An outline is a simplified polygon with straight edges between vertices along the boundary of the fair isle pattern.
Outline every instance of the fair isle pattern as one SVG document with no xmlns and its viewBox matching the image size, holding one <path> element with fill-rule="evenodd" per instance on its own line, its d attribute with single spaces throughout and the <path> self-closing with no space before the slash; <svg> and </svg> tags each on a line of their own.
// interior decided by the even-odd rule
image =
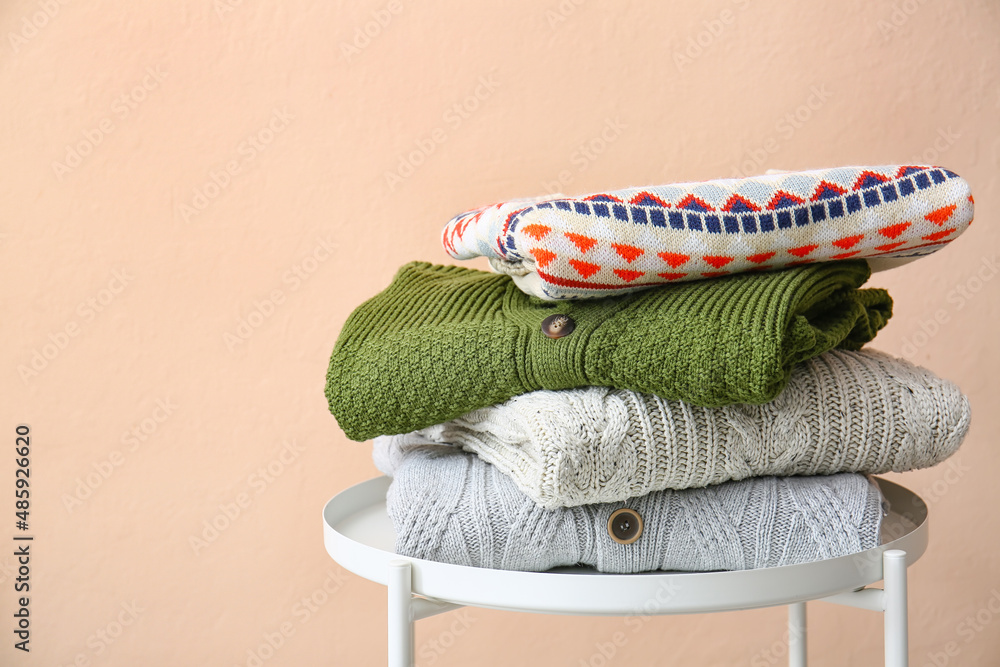
<svg viewBox="0 0 1000 667">
<path fill-rule="evenodd" d="M 751 270 L 765 270 L 811 262 L 857 258 L 922 256 L 936 251 L 962 233 L 973 220 L 973 200 L 966 180 L 941 167 L 895 165 L 839 168 L 620 190 L 577 197 L 556 196 L 495 204 L 458 215 L 447 224 L 441 237 L 447 253 L 460 260 L 486 255 L 495 270 L 512 275 L 521 289 L 545 299 L 604 297 L 664 283 L 702 279 Z"/>
</svg>

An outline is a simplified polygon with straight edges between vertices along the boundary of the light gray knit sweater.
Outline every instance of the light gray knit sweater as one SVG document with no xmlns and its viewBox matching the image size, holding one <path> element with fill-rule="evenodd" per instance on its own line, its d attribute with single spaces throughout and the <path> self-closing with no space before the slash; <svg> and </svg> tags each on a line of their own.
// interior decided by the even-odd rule
<svg viewBox="0 0 1000 667">
<path fill-rule="evenodd" d="M 773 401 L 760 405 L 739 404 L 709 409 L 629 391 L 598 387 L 528 393 L 491 407 L 473 411 L 458 419 L 406 435 L 385 437 L 395 448 L 427 443 L 453 444 L 475 453 L 512 477 L 519 488 L 536 503 L 548 508 L 617 501 L 659 490 L 693 488 L 756 476 L 825 475 L 843 472 L 879 473 L 923 468 L 939 463 L 957 450 L 970 426 L 970 403 L 956 385 L 908 362 L 871 349 L 857 352 L 834 350 L 796 365 L 786 389 Z"/>
<path fill-rule="evenodd" d="M 611 574 L 661 570 L 698 571 L 750 569 L 794 564 L 856 553 L 878 545 L 882 515 L 881 496 L 875 484 L 859 474 L 787 478 L 765 477 L 726 483 L 702 489 L 656 492 L 624 502 L 545 510 L 521 493 L 506 474 L 473 454 L 445 446 L 423 446 L 400 450 L 384 439 L 376 445 L 376 462 L 395 477 L 387 494 L 387 509 L 397 531 L 396 550 L 401 555 L 461 565 L 511 570 L 542 571 L 559 566 L 583 564 Z M 613 511 L 626 506 L 641 515 L 645 528 L 634 543 L 623 544 L 611 539 L 607 523 Z"/>
</svg>

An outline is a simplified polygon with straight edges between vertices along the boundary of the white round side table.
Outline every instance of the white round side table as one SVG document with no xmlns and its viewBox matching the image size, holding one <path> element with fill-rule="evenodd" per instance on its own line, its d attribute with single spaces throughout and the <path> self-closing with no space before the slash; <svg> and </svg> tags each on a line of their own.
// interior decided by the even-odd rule
<svg viewBox="0 0 1000 667">
<path fill-rule="evenodd" d="M 323 510 L 325 546 L 331 557 L 347 570 L 388 587 L 388 667 L 412 667 L 414 659 L 414 621 L 465 606 L 540 613 L 613 616 L 702 613 L 750 609 L 780 605 L 789 605 L 789 665 L 803 667 L 807 664 L 806 601 L 820 600 L 884 613 L 886 667 L 907 667 L 908 657 L 906 568 L 922 556 L 928 543 L 927 506 L 920 497 L 901 486 L 879 478 L 879 484 L 891 508 L 882 525 L 882 545 L 853 555 L 790 566 L 730 572 L 655 572 L 636 574 L 604 574 L 585 567 L 566 567 L 540 573 L 498 570 L 461 566 L 398 556 L 394 551 L 395 531 L 386 511 L 385 496 L 391 480 L 382 476 L 358 484 L 334 496 Z M 883 589 L 867 587 L 882 579 Z"/>
</svg>

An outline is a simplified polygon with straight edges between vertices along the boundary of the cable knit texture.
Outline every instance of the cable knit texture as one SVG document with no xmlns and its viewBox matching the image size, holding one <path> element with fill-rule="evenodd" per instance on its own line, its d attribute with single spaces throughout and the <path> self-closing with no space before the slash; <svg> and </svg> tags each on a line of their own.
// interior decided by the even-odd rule
<svg viewBox="0 0 1000 667">
<path fill-rule="evenodd" d="M 664 489 L 701 487 L 754 476 L 826 475 L 844 472 L 867 473 L 901 472 L 932 466 L 952 455 L 962 443 L 970 424 L 970 403 L 956 385 L 906 361 L 873 350 L 853 351 L 833 350 L 795 366 L 785 390 L 773 401 L 760 405 L 739 404 L 710 409 L 626 390 L 592 387 L 558 391 L 536 391 L 470 413 L 458 419 L 406 435 L 388 436 L 382 450 L 401 451 L 423 444 L 453 444 L 473 452 L 511 476 L 521 491 L 545 508 L 618 501 Z"/>
<path fill-rule="evenodd" d="M 861 475 L 848 473 L 824 477 L 760 477 L 698 489 L 656 492 L 621 503 L 607 503 L 551 510 L 541 508 L 522 493 L 505 473 L 474 455 L 451 447 L 423 446 L 394 454 L 380 450 L 375 457 L 382 465 L 394 460 L 399 466 L 385 470 L 395 475 L 387 496 L 387 509 L 397 532 L 396 550 L 400 555 L 461 565 L 510 570 L 543 571 L 559 566 L 582 564 L 610 573 L 631 573 L 656 570 L 700 571 L 749 569 L 780 566 L 844 556 L 878 546 L 882 516 L 881 497 L 876 485 Z M 611 513 L 625 505 L 643 517 L 644 531 L 634 543 L 625 545 L 611 539 L 607 526 Z M 376 449 L 385 450 L 388 442 L 382 440 Z"/>
<path fill-rule="evenodd" d="M 327 375 L 326 394 L 330 409 L 349 438 L 360 441 L 379 435 L 404 433 L 437 424 L 533 390 L 601 386 L 644 392 L 705 406 L 765 402 L 774 399 L 786 383 L 793 365 L 835 347 L 857 349 L 873 338 L 891 315 L 891 299 L 883 289 L 858 289 L 871 273 L 865 261 L 841 261 L 678 284 L 605 299 L 550 303 L 522 293 L 508 276 L 450 266 L 413 263 L 403 266 L 390 286 L 351 313 L 334 348 Z M 541 322 L 552 314 L 566 314 L 576 322 L 574 332 L 553 340 L 542 333 Z"/>
</svg>

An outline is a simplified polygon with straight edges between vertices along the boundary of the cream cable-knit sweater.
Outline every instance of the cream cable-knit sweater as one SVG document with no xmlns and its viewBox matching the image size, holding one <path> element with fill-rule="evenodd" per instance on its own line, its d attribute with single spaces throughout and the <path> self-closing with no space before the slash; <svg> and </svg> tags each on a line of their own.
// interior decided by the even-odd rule
<svg viewBox="0 0 1000 667">
<path fill-rule="evenodd" d="M 456 420 L 404 435 L 381 438 L 386 454 L 424 443 L 459 445 L 498 467 L 532 500 L 546 508 L 618 501 L 659 490 L 698 487 L 755 476 L 825 475 L 842 472 L 881 473 L 931 467 L 953 454 L 962 442 L 970 424 L 970 405 L 956 385 L 910 363 L 870 349 L 858 352 L 834 350 L 796 365 L 786 388 L 774 401 L 760 405 L 739 404 L 709 409 L 629 391 L 598 387 L 526 393 L 492 407 L 476 410 Z"/>
</svg>

